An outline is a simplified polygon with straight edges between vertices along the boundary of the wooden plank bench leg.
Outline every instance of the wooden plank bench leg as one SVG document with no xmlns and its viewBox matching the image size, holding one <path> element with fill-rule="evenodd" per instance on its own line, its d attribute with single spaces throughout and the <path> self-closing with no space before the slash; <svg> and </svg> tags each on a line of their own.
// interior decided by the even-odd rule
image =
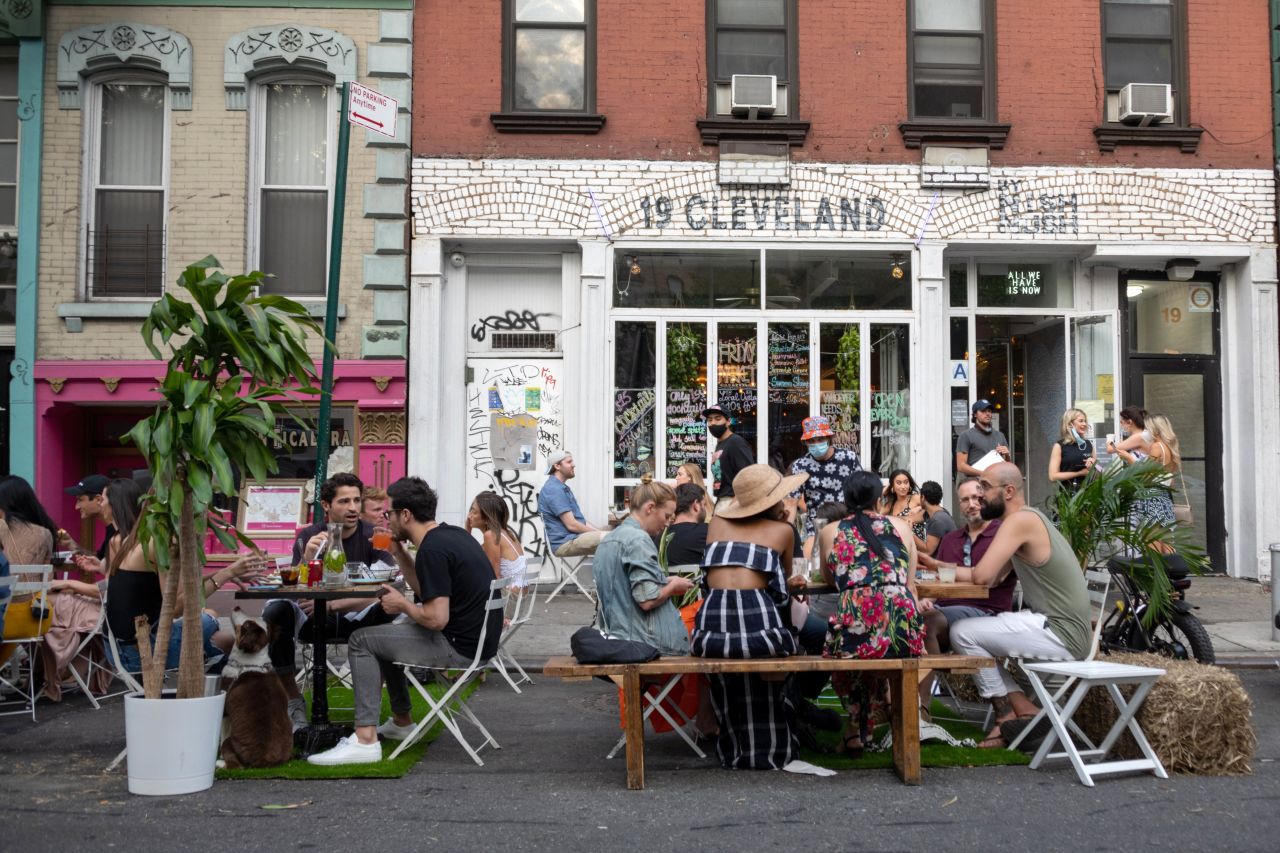
<svg viewBox="0 0 1280 853">
<path fill-rule="evenodd" d="M 627 787 L 632 790 L 642 790 L 644 786 L 644 749 L 643 714 L 639 671 L 634 667 L 629 667 L 623 677 L 623 689 L 626 708 L 625 722 L 627 773 Z"/>
<path fill-rule="evenodd" d="M 921 784 L 919 718 L 918 666 L 914 660 L 905 661 L 902 670 L 890 674 L 891 692 L 894 767 L 902 782 L 906 784 Z"/>
</svg>

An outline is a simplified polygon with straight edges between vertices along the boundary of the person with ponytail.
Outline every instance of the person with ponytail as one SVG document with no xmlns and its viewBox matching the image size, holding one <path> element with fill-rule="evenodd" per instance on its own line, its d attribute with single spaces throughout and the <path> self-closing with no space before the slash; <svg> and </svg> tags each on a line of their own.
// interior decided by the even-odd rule
<svg viewBox="0 0 1280 853">
<path fill-rule="evenodd" d="M 914 537 L 907 521 L 875 511 L 881 496 L 881 480 L 874 473 L 863 471 L 854 473 L 845 483 L 845 502 L 850 514 L 836 524 L 827 524 L 819 538 L 824 576 L 835 585 L 840 598 L 836 612 L 830 619 L 824 656 L 869 659 L 915 657 L 924 653 L 924 625 L 918 610 L 914 576 L 916 563 Z M 871 734 L 870 715 L 872 703 L 888 705 L 887 680 L 869 673 L 834 673 L 831 684 L 848 713 L 842 751 L 857 756 L 869 742 Z"/>
</svg>

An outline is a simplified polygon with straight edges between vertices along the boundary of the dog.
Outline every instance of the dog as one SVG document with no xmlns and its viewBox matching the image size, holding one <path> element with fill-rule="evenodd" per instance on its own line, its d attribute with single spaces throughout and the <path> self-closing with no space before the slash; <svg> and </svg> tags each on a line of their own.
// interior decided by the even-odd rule
<svg viewBox="0 0 1280 853">
<path fill-rule="evenodd" d="M 285 763 L 292 757 L 293 745 L 292 725 L 287 710 L 288 699 L 270 661 L 268 652 L 269 636 L 267 627 L 261 619 L 247 616 L 238 607 L 231 614 L 235 635 L 235 642 L 223 671 L 222 684 L 226 693 L 220 755 L 225 768 L 268 767 Z"/>
</svg>

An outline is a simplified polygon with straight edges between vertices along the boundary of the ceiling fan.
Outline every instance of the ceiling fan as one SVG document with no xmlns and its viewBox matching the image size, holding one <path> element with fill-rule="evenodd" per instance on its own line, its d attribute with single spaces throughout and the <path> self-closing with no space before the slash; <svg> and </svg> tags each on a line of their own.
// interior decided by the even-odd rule
<svg viewBox="0 0 1280 853">
<path fill-rule="evenodd" d="M 749 302 L 758 302 L 761 290 L 757 287 L 751 287 L 744 291 L 741 296 L 718 297 L 714 300 L 718 303 L 727 303 L 722 307 L 733 308 Z M 792 295 L 771 295 L 766 298 L 766 302 L 777 303 L 798 303 L 802 301 L 800 297 Z"/>
</svg>

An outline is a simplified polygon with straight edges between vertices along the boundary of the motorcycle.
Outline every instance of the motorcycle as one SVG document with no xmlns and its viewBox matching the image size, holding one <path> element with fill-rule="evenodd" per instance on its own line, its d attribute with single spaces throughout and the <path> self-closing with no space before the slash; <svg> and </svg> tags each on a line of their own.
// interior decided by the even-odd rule
<svg viewBox="0 0 1280 853">
<path fill-rule="evenodd" d="M 1191 585 L 1190 570 L 1180 556 L 1172 554 L 1165 557 L 1166 571 L 1173 589 L 1169 612 L 1155 621 L 1149 628 L 1143 626 L 1143 617 L 1150 605 L 1148 594 L 1134 581 L 1132 566 L 1145 562 L 1144 558 L 1112 557 L 1106 564 L 1112 579 L 1112 589 L 1121 596 L 1104 621 L 1100 640 L 1103 651 L 1125 651 L 1148 652 L 1179 660 L 1193 659 L 1204 664 L 1214 664 L 1215 655 L 1211 639 L 1202 624 L 1192 612 L 1196 607 L 1186 601 L 1186 591 Z"/>
</svg>

